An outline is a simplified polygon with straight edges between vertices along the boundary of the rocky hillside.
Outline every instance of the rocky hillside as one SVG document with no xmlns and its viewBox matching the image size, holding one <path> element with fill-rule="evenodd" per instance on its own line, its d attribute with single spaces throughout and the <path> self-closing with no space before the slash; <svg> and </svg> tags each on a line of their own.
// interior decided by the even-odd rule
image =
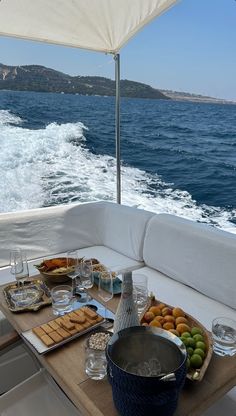
<svg viewBox="0 0 236 416">
<path fill-rule="evenodd" d="M 107 78 L 94 76 L 71 76 L 55 70 L 38 65 L 14 66 L 7 66 L 0 63 L 0 89 L 9 90 L 14 90 L 27 91 L 67 93 L 74 94 L 90 95 L 115 96 L 115 81 Z M 143 98 L 162 99 L 171 99 L 164 94 L 148 85 L 142 83 L 125 80 L 121 80 L 121 96 L 124 97 Z"/>
</svg>

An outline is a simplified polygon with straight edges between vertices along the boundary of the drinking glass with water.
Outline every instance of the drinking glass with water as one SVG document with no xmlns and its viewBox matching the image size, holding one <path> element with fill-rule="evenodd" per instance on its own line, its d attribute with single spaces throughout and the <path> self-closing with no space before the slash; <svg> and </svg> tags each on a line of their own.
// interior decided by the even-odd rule
<svg viewBox="0 0 236 416">
<path fill-rule="evenodd" d="M 142 274 L 135 274 L 134 272 L 133 277 L 133 291 L 134 301 L 135 301 L 139 316 L 141 314 L 146 307 L 148 302 L 148 280 L 146 275 Z"/>
<path fill-rule="evenodd" d="M 73 310 L 73 291 L 71 286 L 67 285 L 61 285 L 55 287 L 51 290 L 52 304 L 53 314 L 58 316 L 59 315 L 63 315 Z"/>
<path fill-rule="evenodd" d="M 213 320 L 212 325 L 213 345 L 213 349 L 216 354 L 222 356 L 233 356 L 236 352 L 236 321 L 232 319 L 225 317 L 218 317 Z"/>
</svg>

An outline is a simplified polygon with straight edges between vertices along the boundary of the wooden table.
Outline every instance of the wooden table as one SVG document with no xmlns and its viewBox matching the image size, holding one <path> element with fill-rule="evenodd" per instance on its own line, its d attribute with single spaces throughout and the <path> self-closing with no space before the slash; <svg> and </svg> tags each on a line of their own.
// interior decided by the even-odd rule
<svg viewBox="0 0 236 416">
<path fill-rule="evenodd" d="M 113 404 L 111 388 L 107 380 L 97 381 L 89 379 L 84 370 L 84 343 L 86 335 L 82 337 L 70 342 L 62 347 L 47 354 L 43 355 L 36 354 L 37 358 L 53 377 L 62 389 L 84 416 L 117 416 L 118 414 Z M 187 380 L 185 387 L 181 393 L 177 410 L 174 416 L 198 416 L 228 391 L 236 385 L 236 356 L 224 358 L 213 355 L 212 359 L 203 380 L 200 383 Z M 6 317 L 20 335 L 24 331 L 48 321 L 54 318 L 51 306 L 46 307 L 37 312 L 13 313 L 8 309 L 3 293 L 3 285 L 0 288 L 0 308 Z M 116 296 L 107 304 L 110 310 L 115 311 L 120 298 Z M 96 289 L 92 288 L 90 292 L 93 297 L 97 299 L 96 293 Z"/>
</svg>

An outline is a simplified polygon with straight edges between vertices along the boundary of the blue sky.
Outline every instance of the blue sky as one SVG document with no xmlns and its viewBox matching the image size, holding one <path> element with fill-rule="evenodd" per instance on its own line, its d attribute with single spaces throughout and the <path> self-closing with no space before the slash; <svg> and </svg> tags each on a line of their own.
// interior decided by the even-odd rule
<svg viewBox="0 0 236 416">
<path fill-rule="evenodd" d="M 156 88 L 197 93 L 236 101 L 236 0 L 183 0 L 142 30 L 121 50 L 121 78 L 133 80 L 146 83 Z M 73 75 L 96 75 L 114 78 L 114 66 L 112 56 L 71 48 L 0 37 L 0 62 L 9 65 L 40 64 Z"/>
</svg>

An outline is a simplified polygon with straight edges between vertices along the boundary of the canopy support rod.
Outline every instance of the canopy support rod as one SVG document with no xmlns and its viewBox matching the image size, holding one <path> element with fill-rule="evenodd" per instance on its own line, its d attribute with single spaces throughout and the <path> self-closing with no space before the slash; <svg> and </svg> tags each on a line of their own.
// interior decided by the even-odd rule
<svg viewBox="0 0 236 416">
<path fill-rule="evenodd" d="M 116 176 L 117 174 L 116 181 L 116 199 L 118 204 L 121 204 L 121 171 L 120 150 L 120 55 L 119 53 L 114 55 L 115 65 L 115 75 L 116 89 L 115 110 L 115 127 L 116 149 Z"/>
</svg>

